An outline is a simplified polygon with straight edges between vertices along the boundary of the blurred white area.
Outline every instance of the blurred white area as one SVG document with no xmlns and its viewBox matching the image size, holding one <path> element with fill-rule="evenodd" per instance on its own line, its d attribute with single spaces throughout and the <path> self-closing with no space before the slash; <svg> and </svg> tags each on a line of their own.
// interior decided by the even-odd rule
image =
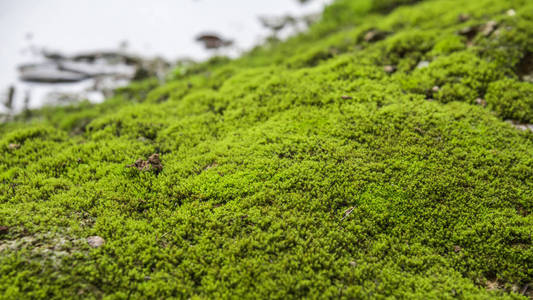
<svg viewBox="0 0 533 300">
<path fill-rule="evenodd" d="M 306 4 L 301 4 L 294 0 L 103 0 L 0 0 L 0 95 L 11 85 L 16 85 L 16 98 L 20 100 L 28 89 L 40 93 L 34 84 L 18 83 L 17 65 L 32 62 L 39 62 L 41 49 L 45 49 L 70 55 L 85 51 L 124 48 L 128 51 L 145 56 L 161 56 L 169 60 L 181 58 L 205 59 L 211 54 L 194 40 L 198 34 L 204 32 L 215 32 L 236 42 L 232 54 L 236 55 L 239 51 L 246 50 L 261 42 L 270 33 L 258 20 L 258 16 L 272 16 L 291 15 L 296 17 L 320 12 L 330 0 L 313 0 Z M 42 103 L 32 95 L 30 107 L 39 107 Z"/>
</svg>

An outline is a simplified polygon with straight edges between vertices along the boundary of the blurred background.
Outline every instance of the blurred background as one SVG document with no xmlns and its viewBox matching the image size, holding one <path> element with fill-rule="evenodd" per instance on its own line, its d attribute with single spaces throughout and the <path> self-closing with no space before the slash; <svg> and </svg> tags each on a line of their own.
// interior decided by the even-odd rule
<svg viewBox="0 0 533 300">
<path fill-rule="evenodd" d="M 235 57 L 268 39 L 282 39 L 304 30 L 317 19 L 330 0 L 223 0 L 76 0 L 0 0 L 0 114 L 11 114 L 49 104 L 55 105 L 87 99 L 93 102 L 99 102 L 110 96 L 115 88 L 125 85 L 132 80 L 154 75 L 163 80 L 166 73 L 175 66 L 209 58 L 214 55 Z"/>
</svg>

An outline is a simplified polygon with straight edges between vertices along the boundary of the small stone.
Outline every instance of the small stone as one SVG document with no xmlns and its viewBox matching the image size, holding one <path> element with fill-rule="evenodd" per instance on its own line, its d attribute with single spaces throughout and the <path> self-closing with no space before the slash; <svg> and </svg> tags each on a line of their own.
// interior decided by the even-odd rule
<svg viewBox="0 0 533 300">
<path fill-rule="evenodd" d="M 386 37 L 387 33 L 386 32 L 375 29 L 374 29 L 367 32 L 364 37 L 364 41 L 367 42 L 374 42 L 382 40 Z"/>
<path fill-rule="evenodd" d="M 483 107 L 485 107 L 487 103 L 486 102 L 485 100 L 481 98 L 477 98 L 475 101 L 475 103 Z"/>
<path fill-rule="evenodd" d="M 8 148 L 11 150 L 18 149 L 22 146 L 20 144 L 12 143 L 8 145 Z"/>
<path fill-rule="evenodd" d="M 390 65 L 386 65 L 385 67 L 384 65 L 384 70 L 385 72 L 390 74 L 391 73 L 395 72 L 396 70 L 396 68 L 394 66 Z"/>
<path fill-rule="evenodd" d="M 526 75 L 522 76 L 522 79 L 523 81 L 533 83 L 533 74 L 528 74 L 530 75 Z"/>
<path fill-rule="evenodd" d="M 440 88 L 439 86 L 435 86 L 432 88 L 432 92 L 436 93 L 437 92 L 441 89 Z"/>
<path fill-rule="evenodd" d="M 355 267 L 357 266 L 357 263 L 355 261 L 351 261 L 349 262 L 350 266 Z"/>
<path fill-rule="evenodd" d="M 9 228 L 5 226 L 0 226 L 0 235 L 3 234 L 7 234 L 9 232 Z"/>
<path fill-rule="evenodd" d="M 353 99 L 353 97 L 346 95 L 344 95 L 340 97 L 344 100 L 349 100 Z"/>
<path fill-rule="evenodd" d="M 87 238 L 87 241 L 90 246 L 94 248 L 96 248 L 100 247 L 105 244 L 105 240 L 102 237 L 98 236 L 91 236 Z"/>
<path fill-rule="evenodd" d="M 470 15 L 465 13 L 461 13 L 458 17 L 459 22 L 463 23 L 464 22 L 468 21 L 470 19 Z"/>
<path fill-rule="evenodd" d="M 428 67 L 430 63 L 429 61 L 422 61 L 418 63 L 417 68 L 418 69 L 420 69 Z"/>
<path fill-rule="evenodd" d="M 509 120 L 505 121 L 509 123 L 517 129 L 524 131 L 526 131 L 528 130 L 533 132 L 533 124 L 522 124 L 518 122 L 511 120 Z"/>
<path fill-rule="evenodd" d="M 498 25 L 499 24 L 495 21 L 490 21 L 483 25 L 481 29 L 481 33 L 485 36 L 488 36 L 492 34 L 496 29 Z"/>
<path fill-rule="evenodd" d="M 463 249 L 459 246 L 458 245 L 454 245 L 453 249 L 455 253 L 457 253 L 461 251 Z"/>
<path fill-rule="evenodd" d="M 514 9 L 510 9 L 505 13 L 509 16 L 512 17 L 516 16 L 516 11 Z"/>
</svg>

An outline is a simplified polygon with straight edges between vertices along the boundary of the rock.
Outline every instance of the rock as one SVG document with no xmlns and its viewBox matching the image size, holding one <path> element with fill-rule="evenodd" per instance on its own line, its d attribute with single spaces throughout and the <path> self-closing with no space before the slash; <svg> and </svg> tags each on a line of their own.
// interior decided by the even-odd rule
<svg viewBox="0 0 533 300">
<path fill-rule="evenodd" d="M 487 104 L 485 100 L 481 98 L 477 98 L 475 101 L 475 103 L 481 106 L 485 107 Z"/>
<path fill-rule="evenodd" d="M 35 64 L 23 65 L 19 67 L 19 76 L 20 80 L 27 82 L 50 83 L 62 83 L 77 82 L 90 78 L 87 74 L 69 71 L 61 70 L 57 64 L 53 63 L 44 63 L 40 64 Z"/>
<path fill-rule="evenodd" d="M 132 55 L 126 54 L 120 51 L 96 51 L 90 52 L 80 53 L 68 59 L 72 61 L 93 63 L 98 62 L 104 62 L 110 64 L 120 64 L 135 65 L 139 64 L 142 60 L 142 58 Z"/>
<path fill-rule="evenodd" d="M 389 74 L 390 74 L 396 71 L 396 67 L 391 65 L 388 65 L 384 66 L 384 71 Z"/>
<path fill-rule="evenodd" d="M 67 59 L 67 57 L 61 53 L 52 51 L 44 50 L 40 53 L 47 59 L 54 60 L 60 60 Z"/>
<path fill-rule="evenodd" d="M 498 23 L 495 21 L 490 21 L 488 22 L 480 28 L 480 32 L 485 36 L 489 36 L 490 35 L 495 31 L 498 26 Z"/>
<path fill-rule="evenodd" d="M 98 236 L 91 236 L 87 238 L 87 241 L 90 246 L 94 248 L 96 248 L 100 247 L 105 244 L 105 240 L 102 237 Z"/>
<path fill-rule="evenodd" d="M 231 46 L 233 43 L 233 41 L 224 39 L 216 34 L 210 34 L 203 34 L 199 35 L 196 39 L 196 41 L 203 43 L 203 44 L 206 49 L 217 49 L 219 48 Z"/>
<path fill-rule="evenodd" d="M 22 146 L 21 145 L 16 143 L 12 143 L 8 145 L 8 149 L 12 150 L 16 149 L 18 149 Z"/>
<path fill-rule="evenodd" d="M 132 78 L 136 71 L 136 69 L 134 66 L 122 64 L 91 63 L 84 62 L 68 61 L 61 61 L 57 63 L 60 70 L 84 74 L 89 77 L 109 75 L 119 76 L 127 78 Z"/>
<path fill-rule="evenodd" d="M 9 86 L 7 96 L 4 103 L 5 107 L 9 109 L 10 111 L 13 107 L 13 103 L 15 94 L 15 87 L 13 86 Z"/>
<path fill-rule="evenodd" d="M 533 124 L 524 124 L 517 122 L 513 120 L 507 120 L 506 122 L 510 123 L 512 125 L 517 129 L 524 131 L 526 131 L 528 130 L 533 132 Z"/>
<path fill-rule="evenodd" d="M 287 26 L 291 24 L 295 24 L 297 20 L 293 17 L 289 15 L 284 15 L 286 16 L 275 16 L 271 17 L 261 16 L 260 15 L 259 20 L 263 27 L 267 28 L 273 31 L 273 32 L 277 32 L 283 29 Z"/>
<path fill-rule="evenodd" d="M 428 61 L 423 61 L 419 62 L 416 68 L 419 69 L 425 68 L 429 66 L 430 62 Z"/>
</svg>

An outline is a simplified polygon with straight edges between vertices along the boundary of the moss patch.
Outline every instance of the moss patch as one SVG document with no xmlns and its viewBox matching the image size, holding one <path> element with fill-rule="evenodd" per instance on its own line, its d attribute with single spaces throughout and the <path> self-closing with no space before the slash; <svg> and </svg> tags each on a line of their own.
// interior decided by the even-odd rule
<svg viewBox="0 0 533 300">
<path fill-rule="evenodd" d="M 84 103 L 69 107 L 41 109 L 0 126 L 0 298 L 285 298 L 464 298 L 473 299 L 530 297 L 533 277 L 533 132 L 517 130 L 504 120 L 533 122 L 533 91 L 524 66 L 532 52 L 533 4 L 524 0 L 486 0 L 370 1 L 336 1 L 309 32 L 282 43 L 272 41 L 235 60 L 216 58 L 201 64 L 179 67 L 164 84 L 151 79 L 122 88 L 115 97 L 99 105 Z M 480 28 L 492 20 L 496 24 L 489 35 L 478 29 L 465 37 L 465 27 Z M 93 235 L 106 239 L 102 247 L 90 248 L 86 240 Z M 385 33 L 378 39 L 367 39 L 369 31 Z"/>
</svg>

